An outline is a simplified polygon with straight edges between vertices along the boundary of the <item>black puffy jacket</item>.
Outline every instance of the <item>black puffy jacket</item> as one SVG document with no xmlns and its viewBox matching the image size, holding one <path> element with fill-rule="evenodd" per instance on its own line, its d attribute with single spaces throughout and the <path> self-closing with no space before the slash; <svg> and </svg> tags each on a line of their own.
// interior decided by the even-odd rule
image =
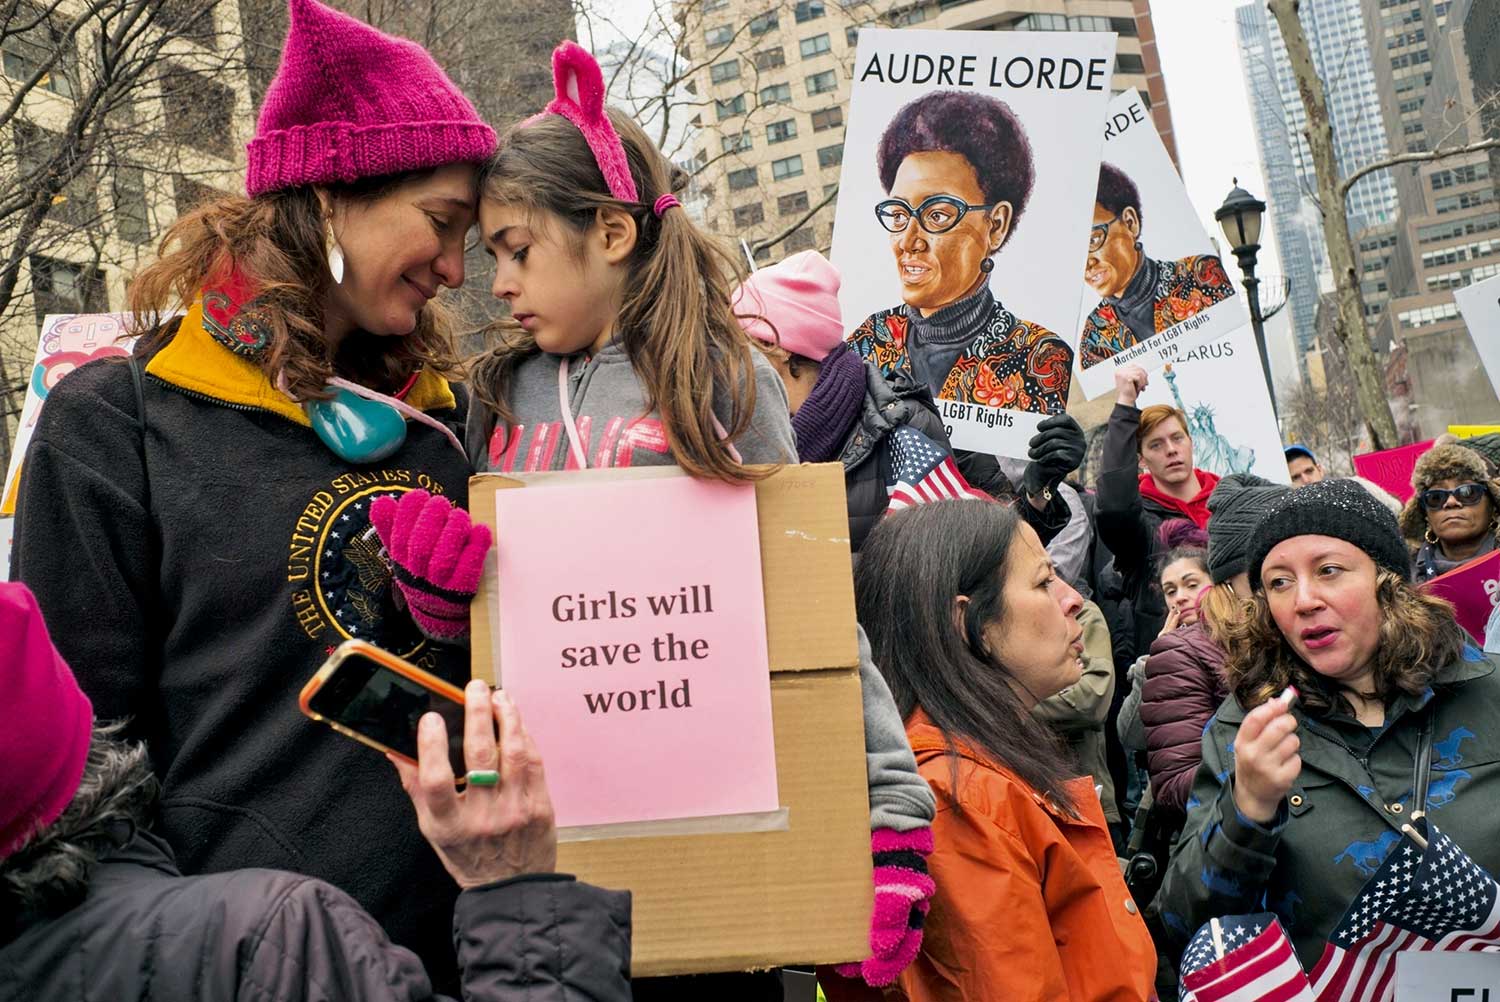
<svg viewBox="0 0 1500 1002">
<path fill-rule="evenodd" d="M 414 1002 L 439 999 L 416 955 L 391 943 L 374 919 L 347 895 L 324 882 L 283 871 L 248 869 L 195 877 L 181 877 L 164 841 L 140 832 L 94 869 L 87 897 L 73 909 L 0 942 L 0 1002 L 86 1002 L 203 1000 L 273 1002 Z M 557 874 L 514 878 L 460 893 L 454 911 L 452 934 L 457 946 L 464 998 L 470 1002 L 610 1002 L 629 999 L 630 894 L 602 890 Z"/>
</svg>

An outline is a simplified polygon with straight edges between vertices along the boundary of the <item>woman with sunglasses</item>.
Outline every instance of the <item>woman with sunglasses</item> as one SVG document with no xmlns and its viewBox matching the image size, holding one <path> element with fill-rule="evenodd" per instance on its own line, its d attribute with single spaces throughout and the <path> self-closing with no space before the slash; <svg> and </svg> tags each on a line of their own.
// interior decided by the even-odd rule
<svg viewBox="0 0 1500 1002">
<path fill-rule="evenodd" d="M 1500 496 L 1496 482 L 1489 478 L 1487 465 L 1479 454 L 1462 445 L 1448 444 L 1434 447 L 1420 457 L 1413 471 L 1412 484 L 1415 492 L 1401 514 L 1401 530 L 1411 543 L 1420 540 L 1413 563 L 1415 581 L 1429 580 L 1497 548 L 1497 515 L 1500 511 Z"/>
<path fill-rule="evenodd" d="M 1232 295 L 1234 290 L 1217 256 L 1196 254 L 1179 260 L 1155 260 L 1145 252 L 1141 239 L 1143 229 L 1140 191 L 1121 169 L 1106 163 L 1101 166 L 1084 280 L 1102 299 L 1090 314 L 1080 340 L 1081 368 L 1087 368 L 1150 338 Z"/>
<path fill-rule="evenodd" d="M 326 880 L 355 897 L 399 944 L 415 949 L 442 986 L 456 971 L 450 921 L 457 888 L 423 838 L 410 805 L 383 758 L 308 722 L 297 712 L 297 692 L 333 648 L 348 637 L 367 639 L 455 683 L 469 678 L 467 650 L 428 639 L 445 631 L 440 607 L 393 588 L 375 502 L 421 488 L 438 497 L 429 521 L 465 502 L 469 465 L 461 446 L 465 396 L 448 382 L 459 366 L 437 292 L 463 284 L 464 236 L 476 217 L 477 165 L 493 151 L 495 134 L 425 51 L 310 0 L 292 0 L 287 45 L 247 152 L 247 197 L 226 194 L 181 217 L 164 236 L 161 255 L 133 277 L 128 303 L 142 329 L 132 359 L 86 365 L 53 388 L 26 459 L 20 489 L 13 572 L 31 587 L 100 719 L 129 718 L 127 737 L 145 742 L 163 789 L 159 826 L 186 874 L 255 867 L 291 870 Z"/>
</svg>

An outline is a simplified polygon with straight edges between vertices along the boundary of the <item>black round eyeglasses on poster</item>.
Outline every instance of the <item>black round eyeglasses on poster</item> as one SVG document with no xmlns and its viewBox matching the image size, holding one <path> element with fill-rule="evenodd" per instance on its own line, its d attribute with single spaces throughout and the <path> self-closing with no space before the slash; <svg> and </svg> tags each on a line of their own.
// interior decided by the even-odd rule
<svg viewBox="0 0 1500 1002">
<path fill-rule="evenodd" d="M 893 198 L 877 203 L 875 213 L 878 221 L 888 232 L 901 233 L 907 229 L 912 218 L 916 218 L 920 228 L 930 234 L 941 234 L 954 228 L 969 211 L 988 211 L 1002 203 L 972 204 L 951 195 L 939 194 L 928 197 L 915 207 L 903 199 Z"/>
</svg>

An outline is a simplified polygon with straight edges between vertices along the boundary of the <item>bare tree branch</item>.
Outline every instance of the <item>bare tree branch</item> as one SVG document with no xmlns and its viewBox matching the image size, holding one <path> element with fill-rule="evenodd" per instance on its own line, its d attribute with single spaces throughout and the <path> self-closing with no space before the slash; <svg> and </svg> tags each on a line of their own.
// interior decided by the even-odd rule
<svg viewBox="0 0 1500 1002">
<path fill-rule="evenodd" d="M 1404 153 L 1370 163 L 1352 172 L 1339 183 L 1338 190 L 1340 197 L 1346 196 L 1354 184 L 1368 174 L 1406 164 L 1434 162 L 1500 147 L 1500 138 L 1491 138 L 1457 147 Z"/>
</svg>

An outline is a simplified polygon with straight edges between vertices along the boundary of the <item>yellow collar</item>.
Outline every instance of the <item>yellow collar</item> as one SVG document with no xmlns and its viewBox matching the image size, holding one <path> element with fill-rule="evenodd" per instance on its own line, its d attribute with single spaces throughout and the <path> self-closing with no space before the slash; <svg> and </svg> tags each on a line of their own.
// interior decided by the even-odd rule
<svg viewBox="0 0 1500 1002">
<path fill-rule="evenodd" d="M 215 341 L 203 325 L 203 305 L 200 299 L 183 317 L 177 333 L 146 367 L 148 373 L 178 387 L 233 404 L 250 406 L 277 414 L 295 423 L 310 427 L 310 422 L 301 405 L 274 388 L 258 366 Z M 452 408 L 457 404 L 448 380 L 423 369 L 404 401 L 422 411 Z"/>
</svg>

